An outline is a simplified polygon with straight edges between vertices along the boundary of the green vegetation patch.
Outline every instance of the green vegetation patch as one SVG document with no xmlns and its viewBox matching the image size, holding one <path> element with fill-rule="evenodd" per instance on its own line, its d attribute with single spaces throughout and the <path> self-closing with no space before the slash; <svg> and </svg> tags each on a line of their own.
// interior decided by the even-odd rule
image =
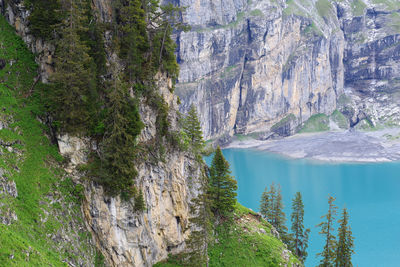
<svg viewBox="0 0 400 267">
<path fill-rule="evenodd" d="M 289 123 L 296 120 L 296 116 L 294 114 L 290 114 L 288 115 L 272 126 L 271 129 L 272 131 L 276 130 L 285 125 L 288 123 Z"/>
<path fill-rule="evenodd" d="M 323 34 L 321 30 L 316 26 L 315 22 L 311 22 L 310 24 L 306 26 L 302 32 L 303 35 L 307 35 L 314 34 L 321 36 L 323 36 Z"/>
<path fill-rule="evenodd" d="M 293 15 L 291 14 L 296 15 L 304 17 L 308 17 L 306 13 L 298 6 L 294 0 L 288 0 L 286 1 L 287 7 L 283 10 L 283 14 L 286 16 Z"/>
<path fill-rule="evenodd" d="M 346 129 L 349 128 L 349 122 L 348 120 L 340 111 L 336 110 L 331 114 L 330 118 L 342 129 Z"/>
<path fill-rule="evenodd" d="M 327 131 L 329 130 L 329 118 L 327 115 L 323 114 L 316 114 L 312 116 L 304 123 L 304 125 L 299 132 L 302 133 L 316 132 Z"/>
<path fill-rule="evenodd" d="M 237 203 L 235 211 L 235 223 L 232 227 L 227 228 L 222 225 L 218 226 L 216 230 L 218 243 L 217 241 L 209 248 L 210 266 L 283 266 L 285 263 L 282 258 L 281 254 L 285 246 L 281 241 L 270 234 L 271 226 L 257 214 L 249 209 Z M 291 256 L 290 263 L 298 263 L 297 259 Z M 265 231 L 264 235 L 261 229 Z"/>
<path fill-rule="evenodd" d="M 59 183 L 65 178 L 65 172 L 58 166 L 62 160 L 55 145 L 51 145 L 45 134 L 48 129 L 35 118 L 43 111 L 37 91 L 44 85 L 39 83 L 33 88 L 34 79 L 37 67 L 35 63 L 33 54 L 29 52 L 21 39 L 14 34 L 14 30 L 0 15 L 0 58 L 7 62 L 6 67 L 0 71 L 0 105 L 7 115 L 3 115 L 2 121 L 7 117 L 12 118 L 12 122 L 7 129 L 1 131 L 0 138 L 10 141 L 19 140 L 18 144 L 12 145 L 13 151 L 3 151 L 0 167 L 4 169 L 9 180 L 15 181 L 19 197 L 13 198 L 6 198 L 7 204 L 16 215 L 18 219 L 10 225 L 0 225 L 0 266 L 67 266 L 65 261 L 76 262 L 84 255 L 90 259 L 92 252 L 89 244 L 91 235 L 84 231 L 72 234 L 67 228 L 71 225 L 83 224 L 80 213 L 80 206 L 76 204 L 75 198 L 67 199 L 72 194 L 67 188 L 59 189 Z M 63 240 L 66 233 L 70 239 L 69 243 Z M 50 203 L 49 197 L 53 200 L 54 204 Z"/>
<path fill-rule="evenodd" d="M 264 16 L 263 12 L 259 9 L 255 9 L 251 11 L 250 14 L 252 16 Z"/>
<path fill-rule="evenodd" d="M 261 133 L 259 132 L 253 132 L 255 133 L 245 134 L 235 134 L 234 137 L 239 141 L 243 141 L 248 140 L 257 139 L 259 138 Z"/>
<path fill-rule="evenodd" d="M 352 5 L 351 3 L 352 12 L 354 15 L 355 16 L 362 16 L 364 13 L 365 8 L 367 7 L 365 3 L 361 0 L 353 0 Z"/>
<path fill-rule="evenodd" d="M 281 255 L 285 245 L 271 234 L 271 225 L 263 219 L 255 212 L 237 203 L 235 207 L 234 216 L 234 223 L 229 227 L 223 224 L 216 227 L 215 231 L 215 243 L 209 246 L 209 266 L 217 267 L 222 266 L 283 266 L 286 264 Z M 176 267 L 181 266 L 172 255 L 166 262 L 159 263 L 154 266 L 158 267 Z M 289 266 L 292 264 L 300 264 L 296 257 L 290 255 Z"/>
<path fill-rule="evenodd" d="M 318 12 L 318 14 L 322 17 L 328 18 L 332 13 L 333 11 L 334 10 L 330 0 L 318 0 L 316 3 L 316 8 Z"/>
<path fill-rule="evenodd" d="M 223 70 L 220 75 L 222 79 L 223 78 L 230 77 L 236 73 L 235 71 L 238 69 L 239 65 L 233 65 L 229 66 L 224 69 Z"/>
<path fill-rule="evenodd" d="M 397 32 L 400 32 L 400 13 L 396 12 L 394 12 L 390 15 L 391 19 L 391 20 L 390 24 L 393 29 Z"/>
<path fill-rule="evenodd" d="M 375 4 L 384 6 L 388 11 L 396 10 L 400 9 L 400 2 L 397 0 L 372 0 L 372 3 Z"/>
</svg>

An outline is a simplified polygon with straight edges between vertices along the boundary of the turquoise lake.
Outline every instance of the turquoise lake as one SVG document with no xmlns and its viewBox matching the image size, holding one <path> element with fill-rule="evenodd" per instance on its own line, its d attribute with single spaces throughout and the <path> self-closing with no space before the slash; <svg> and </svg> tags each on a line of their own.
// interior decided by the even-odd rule
<svg viewBox="0 0 400 267">
<path fill-rule="evenodd" d="M 373 163 L 369 164 L 331 163 L 319 162 L 308 160 L 299 160 L 289 159 L 267 152 L 248 149 L 226 149 L 222 152 L 230 164 L 232 173 L 238 182 L 238 202 L 258 212 L 260 198 L 265 186 L 269 186 L 273 182 L 281 185 L 287 220 L 287 225 L 290 229 L 291 200 L 298 190 L 302 193 L 305 210 L 305 226 L 311 230 L 306 266 L 317 266 L 320 260 L 315 255 L 323 249 L 323 239 L 318 233 L 320 228 L 314 227 L 321 222 L 320 216 L 326 214 L 328 206 L 327 201 L 329 195 L 335 196 L 338 209 L 338 218 L 341 213 L 341 209 L 346 205 L 350 215 L 350 222 L 355 240 L 355 254 L 353 258 L 353 265 L 363 267 L 374 266 L 395 267 L 400 266 L 400 163 Z M 206 163 L 210 163 L 210 157 Z"/>
</svg>

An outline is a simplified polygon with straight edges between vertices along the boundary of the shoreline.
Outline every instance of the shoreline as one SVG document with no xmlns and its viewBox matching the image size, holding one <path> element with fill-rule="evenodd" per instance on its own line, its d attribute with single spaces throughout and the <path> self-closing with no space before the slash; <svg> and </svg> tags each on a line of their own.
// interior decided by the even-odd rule
<svg viewBox="0 0 400 267">
<path fill-rule="evenodd" d="M 250 138 L 243 140 L 235 140 L 224 148 L 253 149 L 279 154 L 294 159 L 307 159 L 325 162 L 340 163 L 372 163 L 400 161 L 400 128 L 387 128 L 382 130 L 370 131 L 368 132 L 351 130 L 341 131 L 333 131 L 299 134 L 276 140 L 267 140 L 263 141 Z"/>
</svg>

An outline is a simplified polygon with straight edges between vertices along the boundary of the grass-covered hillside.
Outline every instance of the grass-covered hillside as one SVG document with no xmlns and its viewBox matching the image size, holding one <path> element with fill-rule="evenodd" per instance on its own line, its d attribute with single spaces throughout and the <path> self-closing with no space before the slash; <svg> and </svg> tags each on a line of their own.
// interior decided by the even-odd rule
<svg viewBox="0 0 400 267">
<path fill-rule="evenodd" d="M 297 258 L 292 255 L 279 238 L 275 237 L 271 232 L 271 225 L 263 219 L 256 213 L 238 203 L 235 208 L 233 224 L 227 229 L 226 226 L 220 225 L 215 229 L 212 243 L 209 248 L 208 252 L 209 260 L 209 267 L 215 267 L 230 266 L 241 267 L 250 266 L 255 267 L 260 266 L 302 266 Z M 162 262 L 155 265 L 157 267 L 176 267 L 181 266 L 173 257 L 166 262 Z"/>
<path fill-rule="evenodd" d="M 57 147 L 51 144 L 46 136 L 48 129 L 38 121 L 37 117 L 41 114 L 42 106 L 39 100 L 39 94 L 42 84 L 38 83 L 33 87 L 35 79 L 37 75 L 34 55 L 29 52 L 20 38 L 14 33 L 14 29 L 0 15 L 0 160 L 0 266 L 66 266 L 70 263 L 74 265 L 89 266 L 93 265 L 95 261 L 95 250 L 92 244 L 90 235 L 86 230 L 80 210 L 81 189 L 75 186 L 60 166 L 63 164 L 63 158 L 58 154 Z"/>
</svg>

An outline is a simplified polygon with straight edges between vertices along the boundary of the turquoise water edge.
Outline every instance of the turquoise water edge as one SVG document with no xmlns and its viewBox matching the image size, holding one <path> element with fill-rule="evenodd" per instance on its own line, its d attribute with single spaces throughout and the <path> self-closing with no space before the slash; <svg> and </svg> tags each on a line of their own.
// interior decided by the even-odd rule
<svg viewBox="0 0 400 267">
<path fill-rule="evenodd" d="M 319 162 L 302 159 L 290 159 L 266 152 L 247 149 L 226 149 L 222 152 L 231 165 L 232 173 L 238 181 L 238 200 L 241 204 L 259 212 L 259 201 L 264 188 L 273 182 L 281 185 L 287 220 L 287 225 L 290 229 L 291 200 L 297 191 L 302 192 L 305 209 L 305 226 L 311 230 L 306 266 L 317 266 L 320 260 L 315 255 L 323 249 L 323 239 L 318 233 L 320 228 L 314 227 L 321 222 L 320 216 L 326 214 L 328 206 L 327 201 L 329 194 L 335 197 L 339 215 L 344 205 L 348 208 L 350 215 L 350 222 L 355 240 L 355 254 L 353 258 L 353 265 L 362 267 L 375 266 L 382 266 L 387 267 L 400 266 L 400 248 L 399 244 L 400 236 L 400 163 L 373 163 L 367 164 L 333 163 Z M 205 160 L 210 163 L 211 157 Z"/>
</svg>

